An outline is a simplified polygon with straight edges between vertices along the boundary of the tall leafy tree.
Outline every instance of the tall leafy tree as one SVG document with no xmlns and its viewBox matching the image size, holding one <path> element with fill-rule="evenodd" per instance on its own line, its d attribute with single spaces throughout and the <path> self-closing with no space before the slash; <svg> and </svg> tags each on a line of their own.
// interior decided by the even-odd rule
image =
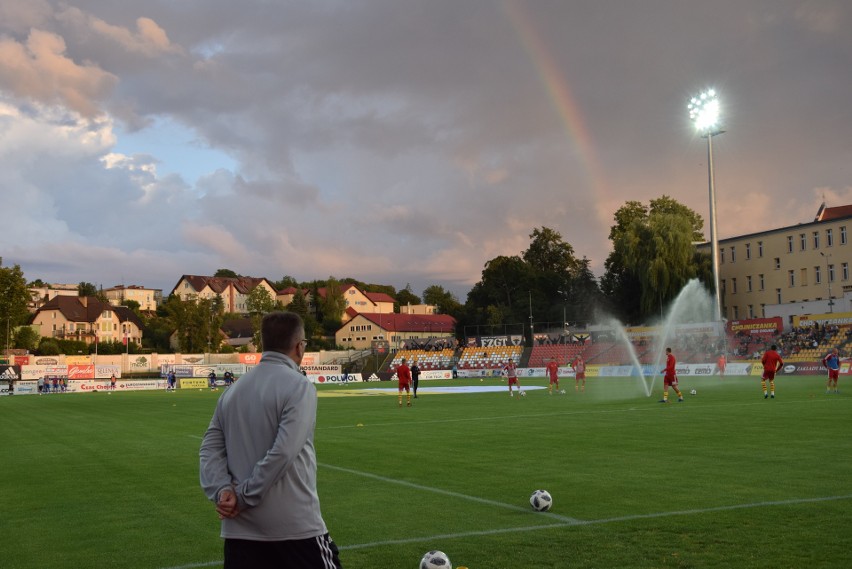
<svg viewBox="0 0 852 569">
<path fill-rule="evenodd" d="M 457 318 L 462 308 L 456 296 L 442 286 L 434 284 L 423 290 L 423 299 L 426 304 L 436 306 L 439 313 L 443 314 L 447 314 Z"/>
<path fill-rule="evenodd" d="M 213 276 L 216 277 L 237 278 L 241 276 L 234 271 L 230 269 L 224 268 L 220 268 L 215 272 Z"/>
<path fill-rule="evenodd" d="M 0 257 L 0 324 L 3 328 L 4 332 L 8 332 L 7 341 L 13 327 L 25 324 L 29 318 L 28 304 L 31 299 L 27 284 L 20 266 L 4 267 L 2 263 L 2 257 Z M 7 342 L 3 341 L 0 345 L 5 347 Z"/>
<path fill-rule="evenodd" d="M 400 312 L 400 307 L 408 305 L 417 305 L 421 304 L 421 299 L 412 292 L 411 285 L 407 284 L 405 288 L 396 293 L 395 299 L 396 301 L 395 305 L 396 312 Z"/>
<path fill-rule="evenodd" d="M 264 315 L 278 309 L 279 305 L 266 288 L 261 286 L 256 286 L 249 294 L 246 299 L 246 305 L 252 325 L 253 331 L 253 343 L 257 346 L 261 346 L 261 322 Z"/>
<path fill-rule="evenodd" d="M 322 319 L 321 321 L 323 330 L 327 333 L 332 333 L 341 327 L 342 316 L 346 307 L 342 291 L 341 283 L 333 277 L 329 277 L 326 283 L 325 297 L 320 300 Z"/>
<path fill-rule="evenodd" d="M 83 281 L 78 284 L 78 296 L 82 297 L 93 296 L 97 296 L 98 292 L 98 288 L 92 283 Z"/>
<path fill-rule="evenodd" d="M 621 318 L 636 323 L 658 313 L 661 308 L 676 296 L 689 279 L 702 274 L 699 270 L 701 265 L 692 243 L 702 239 L 703 219 L 697 213 L 666 195 L 650 201 L 649 207 L 633 200 L 628 202 L 615 213 L 616 224 L 611 228 L 610 237 L 613 243 L 613 250 L 605 264 L 606 273 L 602 281 L 602 287 Z"/>
</svg>

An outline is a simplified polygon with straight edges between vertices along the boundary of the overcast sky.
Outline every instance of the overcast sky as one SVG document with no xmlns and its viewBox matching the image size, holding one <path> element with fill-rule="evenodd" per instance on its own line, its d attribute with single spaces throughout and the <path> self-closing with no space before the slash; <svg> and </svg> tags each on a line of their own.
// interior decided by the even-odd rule
<svg viewBox="0 0 852 569">
<path fill-rule="evenodd" d="M 823 198 L 829 206 L 852 204 L 852 3 L 846 1 L 718 0 L 520 1 L 475 0 L 265 1 L 0 0 L 0 209 L 3 213 L 2 256 L 4 265 L 20 264 L 28 280 L 104 285 L 136 284 L 170 291 L 182 274 L 210 275 L 220 268 L 276 280 L 288 274 L 300 281 L 337 276 L 421 290 L 437 283 L 456 293 L 462 303 L 489 258 L 523 252 L 535 227 L 553 227 L 601 276 L 614 212 L 627 201 L 672 196 L 708 219 L 707 143 L 693 133 L 686 108 L 689 97 L 710 86 L 719 91 L 727 132 L 714 140 L 719 238 L 812 220 Z"/>
</svg>

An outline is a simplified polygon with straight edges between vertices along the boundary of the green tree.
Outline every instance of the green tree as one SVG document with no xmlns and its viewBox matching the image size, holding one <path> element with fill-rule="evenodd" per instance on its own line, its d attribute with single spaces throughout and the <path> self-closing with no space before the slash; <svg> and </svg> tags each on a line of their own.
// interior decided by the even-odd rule
<svg viewBox="0 0 852 569">
<path fill-rule="evenodd" d="M 33 353 L 37 350 L 41 337 L 36 327 L 28 326 L 19 326 L 15 331 L 13 338 L 13 347 L 17 349 L 25 349 Z"/>
<path fill-rule="evenodd" d="M 461 311 L 462 307 L 455 295 L 448 291 L 443 286 L 437 285 L 431 285 L 423 290 L 423 299 L 425 304 L 436 306 L 439 313 L 443 314 L 447 314 L 457 318 Z"/>
<path fill-rule="evenodd" d="M 272 283 L 276 291 L 280 291 L 285 289 L 291 287 L 298 289 L 301 288 L 298 282 L 295 278 L 289 275 L 284 275 L 280 280 Z"/>
<path fill-rule="evenodd" d="M 222 300 L 218 297 L 210 298 L 199 298 L 195 297 L 184 300 L 172 294 L 163 305 L 172 328 L 176 333 L 178 348 L 181 352 L 188 353 L 202 352 L 208 349 L 215 352 L 219 348 L 221 341 L 220 331 L 223 318 Z"/>
<path fill-rule="evenodd" d="M 215 272 L 213 276 L 216 277 L 235 278 L 239 278 L 241 275 L 230 269 L 220 268 Z"/>
<path fill-rule="evenodd" d="M 703 220 L 700 215 L 668 196 L 664 195 L 645 204 L 637 201 L 628 201 L 614 213 L 615 224 L 611 228 L 609 237 L 614 247 L 605 263 L 605 273 L 601 280 L 601 289 L 615 315 L 625 322 L 638 323 L 659 312 L 660 307 L 671 301 L 685 283 L 684 275 L 699 276 L 708 283 L 700 254 L 695 253 L 692 243 L 703 240 Z M 667 238 L 672 240 L 667 244 L 660 241 Z M 636 255 L 651 256 L 637 259 Z M 667 229 L 665 223 L 674 223 Z M 684 248 L 690 249 L 688 256 Z"/>
<path fill-rule="evenodd" d="M 395 296 L 396 303 L 395 304 L 395 311 L 399 313 L 401 311 L 400 307 L 408 305 L 417 305 L 421 304 L 421 299 L 412 292 L 411 285 L 407 283 L 406 287 L 399 291 Z"/>
<path fill-rule="evenodd" d="M 89 282 L 81 281 L 78 285 L 78 296 L 83 297 L 93 296 L 97 296 L 98 292 L 98 288 L 94 284 Z"/>
<path fill-rule="evenodd" d="M 31 298 L 23 273 L 19 265 L 8 267 L 2 266 L 2 257 L 0 257 L 0 323 L 10 330 L 14 327 L 25 324 L 29 320 L 28 304 Z M 1 344 L 5 347 L 6 341 Z"/>
<path fill-rule="evenodd" d="M 253 342 L 255 346 L 261 346 L 261 322 L 264 315 L 274 311 L 277 307 L 276 301 L 265 287 L 261 286 L 256 286 L 248 295 L 246 301 L 246 305 L 252 325 L 253 331 Z"/>
<path fill-rule="evenodd" d="M 335 321 L 339 324 L 346 307 L 345 300 L 342 293 L 340 282 L 332 276 L 326 281 L 325 292 L 325 296 L 320 302 L 323 321 Z"/>
<path fill-rule="evenodd" d="M 634 291 L 634 303 L 638 300 L 638 314 L 641 320 L 660 313 L 664 305 L 676 296 L 689 279 L 698 275 L 694 243 L 700 235 L 701 217 L 665 196 L 657 200 L 652 200 L 647 216 L 637 216 L 625 227 L 618 230 L 613 246 L 620 256 L 621 270 L 638 283 L 638 290 Z"/>
</svg>

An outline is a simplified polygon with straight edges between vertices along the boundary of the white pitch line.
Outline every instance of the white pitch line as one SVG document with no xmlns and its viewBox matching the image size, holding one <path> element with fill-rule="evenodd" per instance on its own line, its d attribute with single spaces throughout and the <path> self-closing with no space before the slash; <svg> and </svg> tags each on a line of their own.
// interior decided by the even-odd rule
<svg viewBox="0 0 852 569">
<path fill-rule="evenodd" d="M 578 520 L 559 523 L 463 532 L 397 539 L 338 546 L 340 551 L 355 550 L 390 545 L 397 545 L 422 542 L 433 543 L 443 540 L 524 532 L 563 528 L 584 525 L 599 525 L 619 522 L 687 515 L 692 515 L 734 510 L 846 500 L 852 499 L 852 494 L 834 496 L 770 501 L 695 509 L 639 514 L 592 520 Z M 222 561 L 207 562 L 168 567 L 162 569 L 192 569 L 202 567 L 213 567 L 223 565 Z"/>
<path fill-rule="evenodd" d="M 453 497 L 483 504 L 521 512 L 528 514 L 535 514 L 571 524 L 581 523 L 581 521 L 571 517 L 563 516 L 549 512 L 543 512 L 537 513 L 532 511 L 528 508 L 487 499 L 429 486 L 423 485 L 370 473 L 323 463 L 317 463 L 321 467 L 362 477 L 407 487 L 418 490 L 430 492 Z"/>
<path fill-rule="evenodd" d="M 317 427 L 317 431 L 325 430 L 348 429 L 383 426 L 441 424 L 446 423 L 469 422 L 550 417 L 580 415 L 587 415 L 608 414 L 628 412 L 655 412 L 663 406 L 656 404 L 640 408 L 634 407 L 603 410 L 582 410 L 542 413 L 519 414 L 498 416 L 487 416 L 419 421 L 402 421 L 367 423 L 359 425 L 344 425 Z M 701 410 L 737 407 L 768 405 L 761 397 L 759 402 L 701 405 Z M 772 402 L 776 406 L 803 403 L 810 404 L 828 402 L 828 399 L 813 400 L 809 398 L 804 400 L 789 400 L 781 402 Z"/>
<path fill-rule="evenodd" d="M 852 499 L 852 495 L 843 495 L 817 498 L 812 498 L 771 501 L 706 508 L 632 515 L 594 520 L 579 520 L 572 522 L 496 529 L 464 532 L 398 539 L 339 546 L 340 551 L 368 548 L 387 545 L 396 545 L 421 542 L 433 543 L 439 540 L 454 539 L 482 536 L 563 528 L 576 526 L 595 525 L 637 520 L 676 516 L 700 514 L 741 509 L 801 504 Z"/>
</svg>

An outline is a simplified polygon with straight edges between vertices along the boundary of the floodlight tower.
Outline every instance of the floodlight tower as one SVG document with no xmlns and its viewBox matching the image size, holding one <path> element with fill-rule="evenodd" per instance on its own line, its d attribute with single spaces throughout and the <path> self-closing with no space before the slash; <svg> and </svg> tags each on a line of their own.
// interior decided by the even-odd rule
<svg viewBox="0 0 852 569">
<path fill-rule="evenodd" d="M 715 90 L 710 89 L 692 98 L 687 106 L 691 120 L 700 136 L 707 139 L 709 191 L 709 205 L 712 261 L 715 295 L 715 315 L 716 321 L 721 321 L 721 297 L 719 267 L 720 261 L 719 256 L 717 226 L 716 221 L 716 206 L 712 141 L 713 137 L 725 132 L 720 125 L 720 105 Z"/>
</svg>

